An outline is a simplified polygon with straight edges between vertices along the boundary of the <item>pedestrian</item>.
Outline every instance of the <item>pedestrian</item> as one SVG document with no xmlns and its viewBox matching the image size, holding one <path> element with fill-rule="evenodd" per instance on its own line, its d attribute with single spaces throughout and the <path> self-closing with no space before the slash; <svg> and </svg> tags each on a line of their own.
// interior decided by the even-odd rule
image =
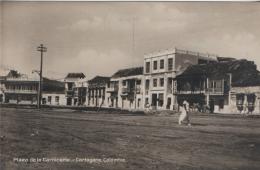
<svg viewBox="0 0 260 170">
<path fill-rule="evenodd" d="M 179 117 L 178 123 L 181 125 L 184 121 L 186 121 L 188 126 L 191 126 L 189 115 L 189 103 L 185 100 L 184 99 L 181 109 L 181 113 Z"/>
</svg>

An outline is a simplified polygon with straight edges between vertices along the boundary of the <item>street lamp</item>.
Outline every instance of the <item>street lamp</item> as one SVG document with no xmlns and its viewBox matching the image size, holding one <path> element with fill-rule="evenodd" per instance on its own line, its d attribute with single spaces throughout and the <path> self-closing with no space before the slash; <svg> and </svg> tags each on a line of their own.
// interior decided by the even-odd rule
<svg viewBox="0 0 260 170">
<path fill-rule="evenodd" d="M 40 51 L 41 53 L 40 69 L 39 76 L 40 74 L 40 77 L 38 89 L 38 97 L 37 104 L 38 110 L 41 106 L 42 90 L 42 73 L 43 57 L 43 52 L 47 52 L 47 47 L 44 47 L 42 43 L 41 45 L 37 47 L 37 51 Z"/>
</svg>

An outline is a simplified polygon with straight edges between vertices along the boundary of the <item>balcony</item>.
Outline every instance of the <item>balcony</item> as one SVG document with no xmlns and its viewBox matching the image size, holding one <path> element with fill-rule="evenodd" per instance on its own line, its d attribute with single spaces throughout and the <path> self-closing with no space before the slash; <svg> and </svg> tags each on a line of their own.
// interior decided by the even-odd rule
<svg viewBox="0 0 260 170">
<path fill-rule="evenodd" d="M 24 94 L 37 94 L 37 90 L 26 90 L 12 89 L 7 89 L 3 92 L 5 93 L 9 93 Z"/>
<path fill-rule="evenodd" d="M 207 92 L 210 94 L 215 95 L 223 95 L 224 93 L 224 88 L 208 88 Z"/>
<path fill-rule="evenodd" d="M 76 92 L 75 90 L 73 96 L 75 97 L 79 97 L 79 94 L 77 89 Z"/>
<path fill-rule="evenodd" d="M 141 92 L 141 87 L 137 87 L 136 90 L 135 88 L 136 94 L 140 94 Z"/>
<path fill-rule="evenodd" d="M 201 94 L 205 93 L 205 90 L 193 90 L 195 91 L 187 90 L 182 90 L 174 92 L 176 94 Z"/>
<path fill-rule="evenodd" d="M 70 90 L 68 91 L 66 91 L 66 97 L 73 97 L 74 95 L 74 91 Z"/>
<path fill-rule="evenodd" d="M 110 87 L 105 90 L 108 92 L 114 92 L 118 91 L 118 87 L 114 86 L 115 87 Z"/>
<path fill-rule="evenodd" d="M 131 91 L 130 88 L 126 87 L 127 88 L 122 88 L 122 92 L 123 94 L 128 93 L 132 92 Z"/>
<path fill-rule="evenodd" d="M 136 92 L 134 93 L 139 94 L 141 93 L 141 87 L 132 88 L 126 87 L 124 88 L 122 88 L 122 94 L 127 94 Z"/>
</svg>

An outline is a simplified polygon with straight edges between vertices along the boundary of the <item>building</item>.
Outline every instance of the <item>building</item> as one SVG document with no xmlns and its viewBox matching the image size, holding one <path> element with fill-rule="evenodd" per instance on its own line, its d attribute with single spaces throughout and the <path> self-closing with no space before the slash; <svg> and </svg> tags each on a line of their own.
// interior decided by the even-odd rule
<svg viewBox="0 0 260 170">
<path fill-rule="evenodd" d="M 108 106 L 109 107 L 117 108 L 119 107 L 118 102 L 118 95 L 119 85 L 119 81 L 116 79 L 111 78 L 109 82 L 107 83 L 106 88 L 106 97 L 107 95 L 106 99 L 105 99 Z"/>
<path fill-rule="evenodd" d="M 68 73 L 64 80 L 65 84 L 65 85 L 66 105 L 73 106 L 81 106 L 86 105 L 86 99 L 87 87 L 87 83 L 86 76 L 82 73 Z"/>
<path fill-rule="evenodd" d="M 107 86 L 107 91 L 108 95 L 107 102 L 108 100 L 108 105 L 112 107 L 118 107 L 122 109 L 143 109 L 143 98 L 142 96 L 143 92 L 142 88 L 143 76 L 143 67 L 136 67 L 134 68 L 122 69 L 113 74 L 110 81 Z"/>
<path fill-rule="evenodd" d="M 2 73 L 1 71 L 0 78 L 0 103 L 3 103 L 5 99 L 4 98 L 4 91 L 5 85 L 4 87 L 4 82 L 6 79 L 6 77 L 7 73 Z"/>
<path fill-rule="evenodd" d="M 88 92 L 87 96 L 88 106 L 101 107 L 101 106 L 106 107 L 107 107 L 107 102 L 105 101 L 106 95 L 106 86 L 109 81 L 110 81 L 110 77 L 97 76 L 92 79 L 88 81 Z"/>
<path fill-rule="evenodd" d="M 9 72 L 4 80 L 2 80 L 2 89 L 4 96 L 4 103 L 8 103 L 25 104 L 37 104 L 37 98 L 38 88 L 39 78 L 35 77 L 29 77 L 28 75 L 22 74 L 17 71 L 13 70 L 9 70 L 11 71 Z"/>
<path fill-rule="evenodd" d="M 260 114 L 260 73 L 258 72 L 259 73 L 254 73 L 247 76 L 233 84 L 231 89 L 230 96 L 231 101 L 230 106 L 230 112 L 233 113 L 247 113 Z"/>
<path fill-rule="evenodd" d="M 259 93 L 260 77 L 255 65 L 254 62 L 245 60 L 229 60 L 227 61 L 220 61 L 212 63 L 206 64 L 201 64 L 189 66 L 186 70 L 175 78 L 175 80 L 177 87 L 174 93 L 176 95 L 178 104 L 181 105 L 184 100 L 187 100 L 190 104 L 190 106 L 202 108 L 202 106 L 206 105 L 215 112 L 224 113 L 234 113 L 251 110 L 247 108 L 249 105 L 253 106 L 255 111 L 259 110 Z"/>
<path fill-rule="evenodd" d="M 58 81 L 54 80 L 46 79 L 48 78 L 43 78 L 42 91 L 42 104 L 47 105 L 66 105 L 65 87 L 65 83 L 63 82 Z"/>
<path fill-rule="evenodd" d="M 38 75 L 34 75 L 36 76 L 22 74 L 14 70 L 11 70 L 5 77 L 5 78 L 1 80 L 2 84 L 2 90 L 4 99 L 4 103 L 26 104 L 37 104 L 38 93 L 39 79 Z M 65 86 L 63 82 L 55 81 L 57 80 L 52 80 L 45 78 L 43 78 L 42 85 L 42 99 L 41 104 L 46 105 L 65 105 Z"/>
<path fill-rule="evenodd" d="M 144 105 L 146 108 L 162 110 L 167 109 L 175 109 L 177 103 L 175 96 L 173 95 L 173 91 L 175 87 L 173 80 L 177 74 L 181 72 L 191 65 L 198 64 L 209 63 L 217 61 L 217 56 L 215 55 L 205 54 L 201 53 L 182 50 L 174 48 L 175 49 L 166 50 L 154 53 L 148 54 L 144 56 L 144 81 L 143 86 L 144 90 L 143 101 L 145 101 Z"/>
</svg>

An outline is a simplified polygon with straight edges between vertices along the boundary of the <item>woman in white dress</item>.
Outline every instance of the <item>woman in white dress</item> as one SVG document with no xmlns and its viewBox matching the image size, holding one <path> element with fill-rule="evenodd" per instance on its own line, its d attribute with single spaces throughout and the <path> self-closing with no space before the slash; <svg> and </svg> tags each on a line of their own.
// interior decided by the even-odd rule
<svg viewBox="0 0 260 170">
<path fill-rule="evenodd" d="M 190 126 L 191 125 L 190 122 L 188 110 L 189 108 L 189 104 L 185 99 L 181 108 L 181 113 L 179 117 L 178 123 L 181 125 L 183 121 L 185 121 L 186 120 L 188 125 Z"/>
</svg>

